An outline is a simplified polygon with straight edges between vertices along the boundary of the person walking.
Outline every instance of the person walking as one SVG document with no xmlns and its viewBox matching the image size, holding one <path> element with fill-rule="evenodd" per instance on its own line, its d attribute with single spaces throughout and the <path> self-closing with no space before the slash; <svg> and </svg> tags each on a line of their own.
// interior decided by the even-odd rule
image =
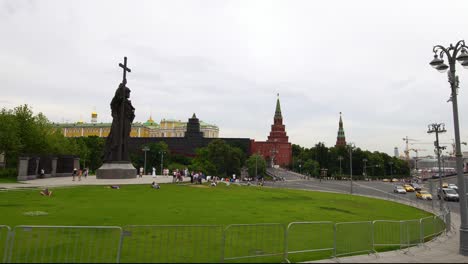
<svg viewBox="0 0 468 264">
<path fill-rule="evenodd" d="M 143 167 L 140 167 L 140 171 L 139 176 L 141 178 L 143 174 Z"/>
<path fill-rule="evenodd" d="M 155 178 L 156 176 L 156 171 L 155 167 L 152 167 L 152 177 Z"/>
<path fill-rule="evenodd" d="M 75 181 L 75 177 L 77 173 L 77 169 L 75 167 L 72 174 L 72 181 Z"/>
</svg>

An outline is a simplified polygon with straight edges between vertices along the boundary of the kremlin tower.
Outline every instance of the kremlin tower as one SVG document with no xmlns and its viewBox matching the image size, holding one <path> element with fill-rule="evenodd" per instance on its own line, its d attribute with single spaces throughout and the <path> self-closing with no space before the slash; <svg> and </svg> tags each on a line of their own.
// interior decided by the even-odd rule
<svg viewBox="0 0 468 264">
<path fill-rule="evenodd" d="M 288 137 L 286 133 L 280 106 L 279 93 L 278 95 L 273 123 L 271 126 L 271 130 L 269 135 L 267 141 L 261 142 L 256 142 L 255 140 L 251 140 L 251 154 L 257 153 L 263 156 L 266 160 L 269 166 L 278 165 L 282 167 L 285 167 L 290 165 L 292 161 L 292 145 L 288 141 Z"/>
<path fill-rule="evenodd" d="M 344 146 L 346 146 L 346 141 L 344 132 L 342 119 L 341 114 L 341 112 L 340 112 L 339 127 L 337 138 L 336 144 L 335 147 Z"/>
</svg>

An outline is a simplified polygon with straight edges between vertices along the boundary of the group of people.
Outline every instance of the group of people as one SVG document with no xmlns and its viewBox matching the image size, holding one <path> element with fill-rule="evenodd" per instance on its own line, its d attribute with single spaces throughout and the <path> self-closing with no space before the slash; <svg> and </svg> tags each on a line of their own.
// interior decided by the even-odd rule
<svg viewBox="0 0 468 264">
<path fill-rule="evenodd" d="M 87 178 L 89 171 L 89 169 L 87 168 L 81 169 L 81 167 L 78 171 L 77 168 L 74 168 L 72 175 L 72 181 L 76 181 L 75 180 L 76 175 L 78 177 L 78 181 L 81 181 L 81 177 L 84 176 L 86 178 Z"/>
</svg>

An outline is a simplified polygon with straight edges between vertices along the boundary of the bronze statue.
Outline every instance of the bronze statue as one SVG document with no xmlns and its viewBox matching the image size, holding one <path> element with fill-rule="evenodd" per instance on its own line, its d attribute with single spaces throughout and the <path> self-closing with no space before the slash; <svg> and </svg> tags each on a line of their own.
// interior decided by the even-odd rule
<svg viewBox="0 0 468 264">
<path fill-rule="evenodd" d="M 116 90 L 115 95 L 110 104 L 112 112 L 113 119 L 110 133 L 106 141 L 104 158 L 104 162 L 121 161 L 130 161 L 128 153 L 128 140 L 131 130 L 131 125 L 135 117 L 134 111 L 135 109 L 128 98 L 130 97 L 130 89 L 125 86 L 126 82 L 125 79 Z"/>
<path fill-rule="evenodd" d="M 110 134 L 108 136 L 106 141 L 104 157 L 104 162 L 126 161 L 130 161 L 128 151 L 128 138 L 130 137 L 131 125 L 135 117 L 134 113 L 135 109 L 132 105 L 129 99 L 131 90 L 126 86 L 127 81 L 126 78 L 126 72 L 131 70 L 126 66 L 127 59 L 125 56 L 124 60 L 124 64 L 119 64 L 119 66 L 123 68 L 123 80 L 120 84 L 115 93 L 115 95 L 110 104 L 113 118 Z"/>
</svg>

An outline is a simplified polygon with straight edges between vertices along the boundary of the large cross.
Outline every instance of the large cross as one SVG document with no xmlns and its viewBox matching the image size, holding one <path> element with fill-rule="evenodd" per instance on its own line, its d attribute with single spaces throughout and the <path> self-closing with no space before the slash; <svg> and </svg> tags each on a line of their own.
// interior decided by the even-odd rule
<svg viewBox="0 0 468 264">
<path fill-rule="evenodd" d="M 120 63 L 119 64 L 120 67 L 123 68 L 123 82 L 127 83 L 126 82 L 126 74 L 127 70 L 129 72 L 131 72 L 131 69 L 127 67 L 127 57 L 124 57 L 124 64 Z"/>
</svg>

